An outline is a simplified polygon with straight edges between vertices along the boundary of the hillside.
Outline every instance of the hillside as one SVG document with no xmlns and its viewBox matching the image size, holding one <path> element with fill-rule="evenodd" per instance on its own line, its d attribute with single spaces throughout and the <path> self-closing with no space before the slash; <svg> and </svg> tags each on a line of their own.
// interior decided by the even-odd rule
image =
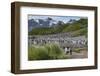
<svg viewBox="0 0 100 76">
<path fill-rule="evenodd" d="M 71 32 L 72 34 L 72 36 L 79 36 L 83 35 L 87 36 L 87 32 L 88 22 L 87 21 L 89 20 L 85 19 L 81 19 L 83 18 L 79 19 L 79 20 L 67 23 L 61 23 L 61 22 L 52 27 L 42 27 L 34 28 L 30 31 L 29 32 L 28 34 L 31 35 L 42 35 L 55 34 L 60 33 Z"/>
</svg>

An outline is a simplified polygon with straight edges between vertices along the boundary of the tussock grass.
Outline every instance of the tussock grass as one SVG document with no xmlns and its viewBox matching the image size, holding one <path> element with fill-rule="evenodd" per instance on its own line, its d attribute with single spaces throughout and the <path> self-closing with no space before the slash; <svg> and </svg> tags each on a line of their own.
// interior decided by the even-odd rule
<svg viewBox="0 0 100 76">
<path fill-rule="evenodd" d="M 36 46 L 34 45 L 28 48 L 28 59 L 31 60 L 45 60 L 58 59 L 63 59 L 67 58 L 65 54 L 63 48 L 62 50 L 58 44 L 47 44 L 43 46 Z"/>
</svg>

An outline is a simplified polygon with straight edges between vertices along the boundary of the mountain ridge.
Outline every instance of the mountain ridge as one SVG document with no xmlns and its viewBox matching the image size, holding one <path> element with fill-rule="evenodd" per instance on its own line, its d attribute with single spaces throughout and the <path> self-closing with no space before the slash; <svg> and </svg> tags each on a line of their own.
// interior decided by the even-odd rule
<svg viewBox="0 0 100 76">
<path fill-rule="evenodd" d="M 80 35 L 87 35 L 87 31 L 88 23 L 87 21 L 89 20 L 82 18 L 80 19 L 76 21 L 77 20 L 72 20 L 73 22 L 70 21 L 69 23 L 64 23 L 61 21 L 60 21 L 52 27 L 48 27 L 49 25 L 44 26 L 46 27 L 39 27 L 41 26 L 34 28 L 32 28 L 31 31 L 28 32 L 29 35 L 42 35 L 55 34 L 59 33 L 72 32 L 74 35 L 75 36 Z M 74 34 L 77 34 L 78 35 L 76 35 Z M 35 26 L 37 26 L 36 24 Z M 74 33 L 74 32 L 75 32 L 76 33 Z M 83 33 L 84 34 L 82 34 L 82 33 Z"/>
</svg>

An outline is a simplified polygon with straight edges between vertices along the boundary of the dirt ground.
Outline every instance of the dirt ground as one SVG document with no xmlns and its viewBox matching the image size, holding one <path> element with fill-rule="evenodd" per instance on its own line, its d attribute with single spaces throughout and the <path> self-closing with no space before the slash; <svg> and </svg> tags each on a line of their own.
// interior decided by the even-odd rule
<svg viewBox="0 0 100 76">
<path fill-rule="evenodd" d="M 75 52 L 72 52 L 72 55 L 68 54 L 69 59 L 77 59 L 84 58 L 88 58 L 88 51 L 87 50 L 83 50 L 79 53 Z"/>
</svg>

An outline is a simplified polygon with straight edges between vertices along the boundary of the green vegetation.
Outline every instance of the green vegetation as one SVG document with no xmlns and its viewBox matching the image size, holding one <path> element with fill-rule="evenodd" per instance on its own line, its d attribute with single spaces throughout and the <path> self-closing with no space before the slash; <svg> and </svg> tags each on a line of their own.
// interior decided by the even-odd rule
<svg viewBox="0 0 100 76">
<path fill-rule="evenodd" d="M 78 36 L 85 35 L 87 38 L 87 28 L 84 28 L 80 29 L 76 31 L 72 32 L 73 37 L 74 36 Z"/>
<path fill-rule="evenodd" d="M 83 50 L 87 50 L 87 48 L 74 48 L 74 50 L 73 48 L 74 52 L 79 53 Z"/>
<path fill-rule="evenodd" d="M 38 46 L 32 45 L 32 46 L 28 48 L 28 59 L 31 60 L 44 60 L 57 59 L 62 59 L 67 58 L 67 57 L 64 52 L 63 49 L 60 48 L 59 45 L 55 44 L 46 44 L 43 46 Z"/>
<path fill-rule="evenodd" d="M 87 32 L 88 20 L 86 19 L 82 19 L 75 21 L 71 23 L 67 23 L 61 24 L 59 23 L 57 26 L 53 27 L 47 27 L 43 28 L 45 27 L 41 28 L 43 27 L 39 28 L 36 28 L 29 32 L 28 34 L 31 35 L 41 35 L 54 34 L 58 33 L 71 32 L 72 34 L 72 36 L 78 36 L 85 35 L 87 38 Z"/>
<path fill-rule="evenodd" d="M 76 48 L 75 50 L 74 48 L 74 52 L 79 53 L 81 52 L 81 49 L 80 48 Z"/>
<path fill-rule="evenodd" d="M 43 47 L 38 47 L 38 48 L 35 46 L 31 46 L 33 47 L 29 47 L 28 50 L 28 56 L 29 60 L 42 60 L 40 59 L 44 60 L 49 58 L 48 55 L 47 49 Z"/>
<path fill-rule="evenodd" d="M 81 29 L 81 24 L 72 24 L 74 25 L 70 25 L 62 30 L 64 31 L 62 32 L 68 32 L 75 31 Z"/>
</svg>

